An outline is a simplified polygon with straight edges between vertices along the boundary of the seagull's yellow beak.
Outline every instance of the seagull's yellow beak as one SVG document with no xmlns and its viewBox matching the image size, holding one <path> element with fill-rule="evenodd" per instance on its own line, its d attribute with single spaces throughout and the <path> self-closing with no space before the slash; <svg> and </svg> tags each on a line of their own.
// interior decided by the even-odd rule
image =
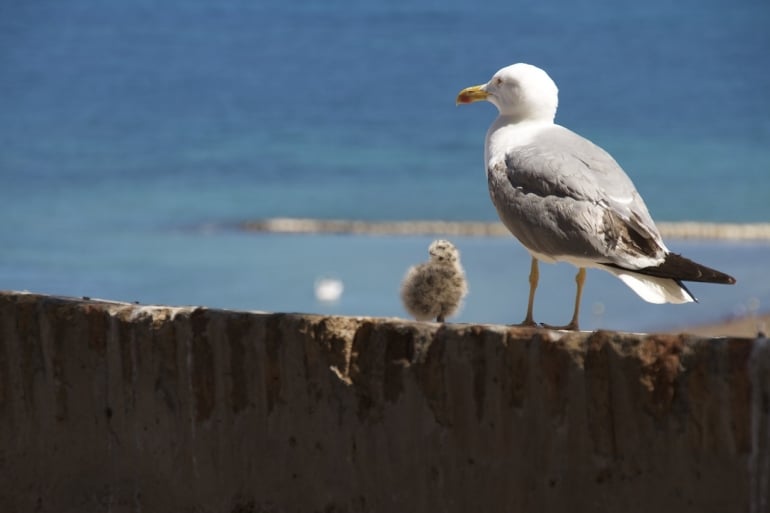
<svg viewBox="0 0 770 513">
<path fill-rule="evenodd" d="M 485 89 L 485 84 L 464 88 L 458 95 L 456 99 L 456 105 L 473 103 L 474 102 L 485 100 L 488 98 L 488 94 Z"/>
</svg>

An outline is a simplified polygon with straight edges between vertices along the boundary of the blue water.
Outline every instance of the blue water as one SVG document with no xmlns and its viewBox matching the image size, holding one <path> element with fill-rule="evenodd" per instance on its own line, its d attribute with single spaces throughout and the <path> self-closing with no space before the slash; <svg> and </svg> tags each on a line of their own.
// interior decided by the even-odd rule
<svg viewBox="0 0 770 513">
<path fill-rule="evenodd" d="M 546 68 L 560 87 L 559 121 L 608 149 L 631 175 L 656 219 L 746 222 L 770 221 L 770 4 L 763 0 L 653 0 L 639 3 L 499 0 L 483 4 L 453 0 L 286 2 L 281 1 L 147 0 L 39 0 L 0 3 L 0 289 L 242 309 L 404 316 L 396 291 L 407 266 L 425 259 L 429 238 L 258 235 L 226 228 L 241 220 L 278 216 L 330 218 L 494 220 L 482 168 L 483 136 L 495 113 L 492 105 L 454 106 L 455 95 L 462 87 L 486 81 L 497 68 L 520 60 Z M 670 248 L 737 276 L 737 286 L 692 285 L 700 305 L 647 305 L 612 277 L 590 271 L 582 326 L 646 330 L 717 320 L 746 311 L 747 305 L 770 306 L 770 244 L 673 241 Z M 457 239 L 472 289 L 459 322 L 514 322 L 524 317 L 529 256 L 511 239 Z M 573 268 L 543 265 L 535 318 L 552 323 L 566 322 L 571 312 Z M 339 304 L 322 305 L 313 298 L 313 281 L 327 273 L 343 280 L 347 288 Z"/>
</svg>

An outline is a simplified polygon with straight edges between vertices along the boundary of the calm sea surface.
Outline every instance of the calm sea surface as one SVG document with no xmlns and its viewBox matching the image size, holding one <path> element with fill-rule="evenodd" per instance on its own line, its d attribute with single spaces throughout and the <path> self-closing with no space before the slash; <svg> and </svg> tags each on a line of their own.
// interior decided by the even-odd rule
<svg viewBox="0 0 770 513">
<path fill-rule="evenodd" d="M 545 68 L 560 86 L 559 121 L 609 150 L 631 175 L 656 220 L 770 222 L 770 4 L 764 0 L 652 0 L 645 2 L 494 1 L 483 4 L 450 0 L 287 2 L 283 1 L 145 0 L 38 0 L 0 4 L 0 288 L 151 303 L 194 304 L 227 308 L 404 317 L 397 286 L 409 265 L 425 260 L 429 237 L 290 236 L 243 233 L 229 227 L 243 220 L 279 216 L 326 218 L 495 220 L 482 167 L 483 135 L 496 113 L 491 105 L 454 106 L 455 94 L 463 87 L 486 81 L 499 67 L 522 60 Z M 737 286 L 692 285 L 699 305 L 647 305 L 615 278 L 596 271 L 588 272 L 582 327 L 645 330 L 682 326 L 770 308 L 770 243 L 670 242 L 671 249 L 737 276 Z M 528 255 L 513 239 L 457 238 L 472 289 L 458 322 L 513 322 L 522 320 L 526 306 Z M 538 321 L 566 323 L 571 313 L 574 270 L 566 265 L 542 266 L 535 314 Z M 337 304 L 318 304 L 312 292 L 316 278 L 328 275 L 344 280 L 345 292 Z"/>
</svg>

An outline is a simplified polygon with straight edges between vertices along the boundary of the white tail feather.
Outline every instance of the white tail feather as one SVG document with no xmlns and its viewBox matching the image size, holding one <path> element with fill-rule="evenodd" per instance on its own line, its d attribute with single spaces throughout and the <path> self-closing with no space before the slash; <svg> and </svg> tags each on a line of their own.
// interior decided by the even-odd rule
<svg viewBox="0 0 770 513">
<path fill-rule="evenodd" d="M 693 302 L 696 300 L 689 292 L 673 279 L 656 277 L 641 274 L 619 269 L 608 267 L 603 268 L 618 277 L 625 284 L 641 297 L 645 301 L 656 304 L 669 303 L 682 303 Z"/>
</svg>

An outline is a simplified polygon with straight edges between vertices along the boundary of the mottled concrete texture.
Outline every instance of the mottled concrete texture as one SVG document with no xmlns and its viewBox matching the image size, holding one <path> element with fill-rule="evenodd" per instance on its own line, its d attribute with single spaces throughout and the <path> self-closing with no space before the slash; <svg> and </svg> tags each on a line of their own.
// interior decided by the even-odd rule
<svg viewBox="0 0 770 513">
<path fill-rule="evenodd" d="M 611 332 L 565 333 L 495 326 L 441 325 L 397 320 L 249 313 L 193 308 L 156 307 L 0 292 L 0 512 L 464 512 L 767 512 L 770 465 L 770 355 L 763 340 L 697 338 L 685 335 L 635 335 Z"/>
</svg>

